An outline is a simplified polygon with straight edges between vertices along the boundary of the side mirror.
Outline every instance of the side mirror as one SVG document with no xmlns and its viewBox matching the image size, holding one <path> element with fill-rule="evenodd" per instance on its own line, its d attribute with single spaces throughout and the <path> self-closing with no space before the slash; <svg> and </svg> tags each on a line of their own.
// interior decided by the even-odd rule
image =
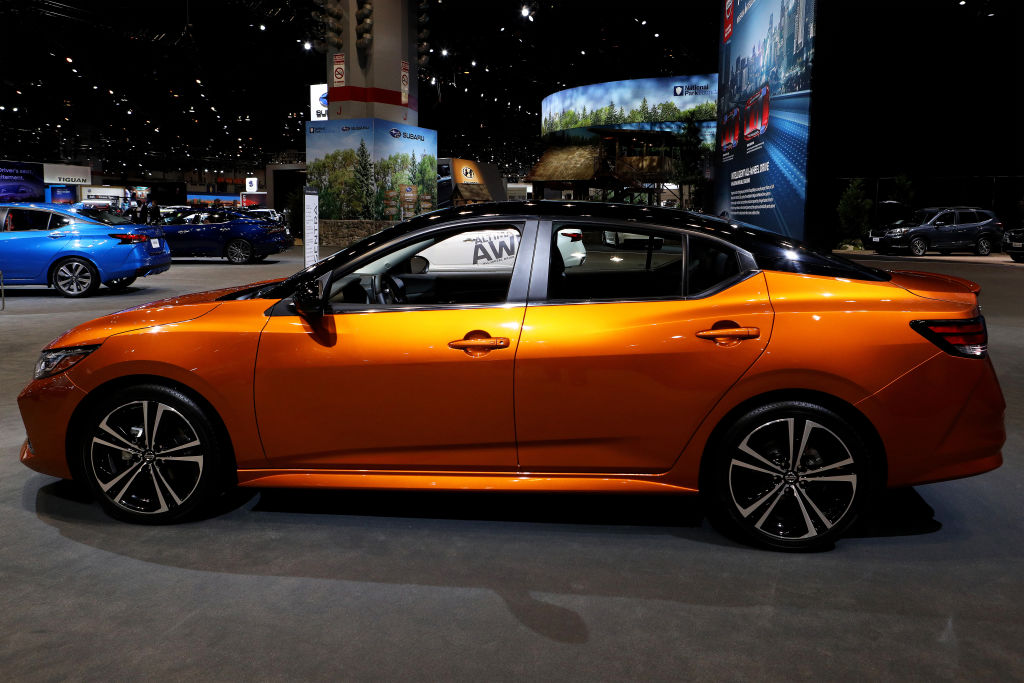
<svg viewBox="0 0 1024 683">
<path fill-rule="evenodd" d="M 297 288 L 292 296 L 293 303 L 298 313 L 303 317 L 308 319 L 323 316 L 323 302 L 318 280 L 302 282 Z"/>
</svg>

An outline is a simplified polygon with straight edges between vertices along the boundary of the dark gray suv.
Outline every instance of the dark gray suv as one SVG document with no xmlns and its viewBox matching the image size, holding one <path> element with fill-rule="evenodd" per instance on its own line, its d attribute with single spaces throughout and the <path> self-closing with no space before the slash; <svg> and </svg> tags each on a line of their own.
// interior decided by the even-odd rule
<svg viewBox="0 0 1024 683">
<path fill-rule="evenodd" d="M 916 256 L 923 256 L 931 249 L 943 254 L 967 250 L 983 256 L 999 249 L 1003 232 L 1002 224 L 993 212 L 974 207 L 931 207 L 916 211 L 912 218 L 898 221 L 890 225 L 870 231 L 866 244 L 881 254 L 898 251 L 907 251 Z"/>
</svg>

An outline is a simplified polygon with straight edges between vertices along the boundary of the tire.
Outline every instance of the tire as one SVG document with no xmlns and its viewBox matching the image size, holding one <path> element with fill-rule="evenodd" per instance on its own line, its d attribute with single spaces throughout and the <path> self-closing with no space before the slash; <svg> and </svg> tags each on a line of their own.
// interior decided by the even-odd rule
<svg viewBox="0 0 1024 683">
<path fill-rule="evenodd" d="M 786 550 L 812 550 L 830 547 L 855 520 L 872 488 L 870 454 L 854 428 L 836 413 L 815 404 L 795 401 L 784 401 L 763 406 L 748 413 L 729 428 L 708 461 L 700 486 L 712 519 L 748 542 L 765 547 Z"/>
<path fill-rule="evenodd" d="M 975 244 L 974 250 L 976 255 L 983 256 L 987 256 L 991 254 L 992 250 L 992 244 L 990 238 L 984 236 L 979 238 Z"/>
<path fill-rule="evenodd" d="M 235 239 L 228 243 L 225 249 L 225 256 L 232 264 L 244 264 L 252 262 L 253 258 L 253 251 L 252 244 L 246 240 L 242 239 Z"/>
<path fill-rule="evenodd" d="M 928 247 L 928 243 L 923 238 L 917 237 L 910 241 L 910 251 L 913 256 L 921 257 L 927 253 Z"/>
<path fill-rule="evenodd" d="M 98 270 L 92 263 L 82 257 L 71 257 L 62 260 L 55 265 L 51 275 L 51 285 L 64 296 L 70 298 L 80 298 L 92 295 L 100 287 L 100 278 Z"/>
<path fill-rule="evenodd" d="M 182 520 L 198 512 L 220 492 L 224 482 L 222 465 L 227 459 L 223 454 L 223 447 L 209 416 L 194 400 L 179 391 L 159 385 L 140 385 L 122 389 L 100 400 L 92 409 L 82 426 L 77 472 L 110 516 L 123 521 L 144 524 L 165 524 Z"/>
<path fill-rule="evenodd" d="M 110 290 L 121 291 L 125 289 L 135 282 L 137 278 L 133 275 L 128 277 L 116 278 L 105 283 Z"/>
</svg>

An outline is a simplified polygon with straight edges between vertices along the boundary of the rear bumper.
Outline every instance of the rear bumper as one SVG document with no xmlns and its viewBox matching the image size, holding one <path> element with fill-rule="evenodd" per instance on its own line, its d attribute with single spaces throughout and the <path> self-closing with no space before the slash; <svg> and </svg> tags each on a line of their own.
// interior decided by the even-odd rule
<svg viewBox="0 0 1024 683">
<path fill-rule="evenodd" d="M 1004 421 L 1005 401 L 990 359 L 958 358 L 941 352 L 857 405 L 877 428 L 886 448 L 889 487 L 908 486 L 976 475 L 999 467 L 1002 463 L 1001 449 L 1006 437 Z"/>
<path fill-rule="evenodd" d="M 269 237 L 266 239 L 253 244 L 254 254 L 259 256 L 275 254 L 279 253 L 293 246 L 295 241 L 291 235 L 282 234 Z"/>
</svg>

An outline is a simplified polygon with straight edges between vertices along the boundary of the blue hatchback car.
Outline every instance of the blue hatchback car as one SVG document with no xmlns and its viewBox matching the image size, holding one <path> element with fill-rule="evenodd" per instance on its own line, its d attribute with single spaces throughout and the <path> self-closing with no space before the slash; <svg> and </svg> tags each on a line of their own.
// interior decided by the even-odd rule
<svg viewBox="0 0 1024 683">
<path fill-rule="evenodd" d="M 163 272 L 170 268 L 171 254 L 161 228 L 136 224 L 100 210 L 71 208 L 66 205 L 39 203 L 0 203 L 0 271 L 5 285 L 50 285 L 66 297 L 85 297 L 95 292 L 101 283 L 112 289 L 125 289 L 138 278 Z"/>
<path fill-rule="evenodd" d="M 260 260 L 293 246 L 294 240 L 287 228 L 273 221 L 254 218 L 242 213 L 221 209 L 212 209 L 193 212 L 184 212 L 164 221 L 164 231 L 174 257 L 191 256 L 208 256 L 225 258 L 232 263 L 241 264 Z"/>
</svg>

